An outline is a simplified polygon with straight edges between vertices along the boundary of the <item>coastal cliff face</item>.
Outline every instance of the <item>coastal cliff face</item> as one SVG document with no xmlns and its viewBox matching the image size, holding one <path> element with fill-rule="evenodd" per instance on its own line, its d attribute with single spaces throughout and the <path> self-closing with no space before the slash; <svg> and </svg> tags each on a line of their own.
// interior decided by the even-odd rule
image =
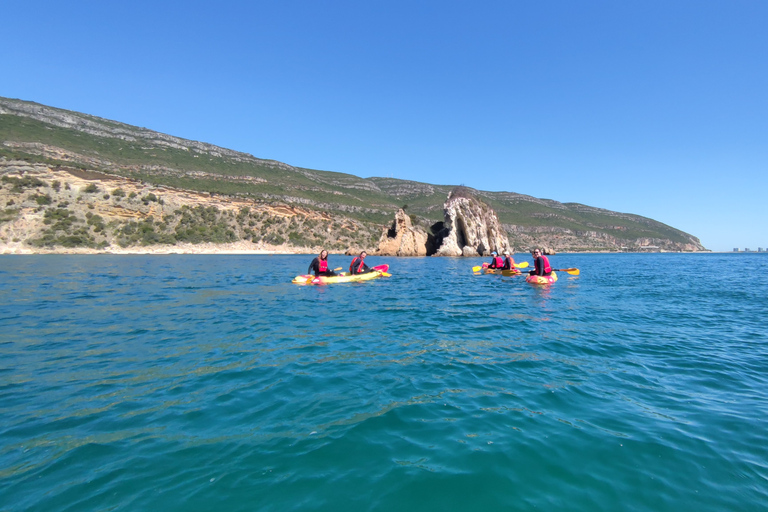
<svg viewBox="0 0 768 512">
<path fill-rule="evenodd" d="M 268 251 L 288 253 L 316 253 L 322 248 L 339 252 L 350 246 L 368 245 L 378 230 L 378 225 L 366 225 L 355 220 L 286 204 L 258 202 L 252 200 L 159 187 L 136 180 L 96 172 L 0 159 L 0 253 L 95 252 L 119 252 L 152 248 L 170 251 L 189 245 L 237 245 L 239 250 Z"/>
<path fill-rule="evenodd" d="M 434 256 L 487 256 L 493 251 L 501 252 L 506 249 L 511 250 L 507 236 L 494 211 L 488 205 L 474 197 L 464 187 L 457 187 L 449 195 L 444 207 L 444 220 L 441 228 L 436 235 Z"/>
<path fill-rule="evenodd" d="M 403 209 L 399 209 L 396 214 L 392 226 L 384 230 L 379 241 L 378 248 L 375 254 L 386 256 L 426 256 L 428 236 L 425 230 L 413 226 L 410 218 Z"/>
<path fill-rule="evenodd" d="M 683 241 L 674 241 L 666 238 L 654 237 L 636 237 L 622 236 L 623 228 L 617 225 L 613 230 L 615 234 L 594 230 L 575 230 L 554 226 L 523 226 L 504 224 L 503 226 L 509 235 L 511 243 L 520 250 L 527 250 L 534 247 L 542 247 L 546 253 L 591 251 L 600 252 L 690 252 L 707 251 L 696 237 L 687 235 Z"/>
<path fill-rule="evenodd" d="M 314 252 L 321 247 L 335 253 L 376 246 L 383 228 L 404 233 L 415 230 L 413 235 L 386 237 L 395 254 L 422 254 L 422 235 L 427 231 L 426 255 L 475 255 L 506 247 L 524 250 L 537 246 L 560 252 L 597 251 L 706 251 L 696 237 L 646 217 L 574 203 L 562 203 L 511 192 L 492 192 L 466 189 L 472 197 L 494 209 L 494 219 L 485 219 L 482 211 L 472 212 L 451 193 L 453 187 L 389 178 L 362 178 L 348 174 L 307 169 L 94 116 L 0 96 L 0 189 L 0 243 L 30 251 L 69 251 L 71 247 L 150 247 L 156 244 L 171 246 L 183 243 L 223 243 L 233 238 L 239 242 L 272 244 L 280 250 Z M 190 208 L 211 210 L 198 233 L 189 225 L 188 212 L 177 212 L 187 199 L 193 197 Z M 406 202 L 413 225 L 388 227 L 393 211 Z M 66 181 L 75 191 L 75 179 L 86 179 L 89 192 L 75 194 L 63 188 Z M 235 213 L 235 219 L 224 217 L 232 204 L 262 215 Z M 139 197 L 123 197 L 109 193 L 120 188 Z M 110 219 L 98 232 L 93 226 L 108 215 Z M 446 205 L 447 194 L 458 200 L 456 205 Z M 278 212 L 291 210 L 304 213 L 286 216 Z M 38 231 L 26 229 L 45 219 Z M 66 210 L 69 221 L 58 222 Z M 29 185 L 39 179 L 44 185 Z"/>
</svg>

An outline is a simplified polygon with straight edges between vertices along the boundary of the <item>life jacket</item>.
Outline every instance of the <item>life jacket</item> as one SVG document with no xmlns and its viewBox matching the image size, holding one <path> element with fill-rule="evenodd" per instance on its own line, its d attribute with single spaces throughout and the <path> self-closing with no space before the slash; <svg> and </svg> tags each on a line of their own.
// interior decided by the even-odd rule
<svg viewBox="0 0 768 512">
<path fill-rule="evenodd" d="M 549 261 L 547 257 L 543 255 L 541 255 L 542 261 L 543 259 L 544 269 L 543 267 L 544 274 L 550 274 L 552 271 Z"/>
<path fill-rule="evenodd" d="M 499 256 L 496 256 L 494 259 L 495 268 L 502 268 L 504 263 L 503 258 Z"/>
<path fill-rule="evenodd" d="M 363 269 L 364 262 L 364 258 L 356 257 L 351 262 L 349 270 L 351 274 L 355 274 L 360 273 Z M 355 264 L 359 259 L 359 264 L 356 270 L 355 268 Z"/>
<path fill-rule="evenodd" d="M 318 266 L 318 271 L 321 272 L 326 272 L 328 269 L 328 264 L 327 260 L 325 260 L 318 258 L 319 265 Z"/>
<path fill-rule="evenodd" d="M 503 268 L 506 269 L 514 269 L 515 266 L 514 261 L 510 256 L 507 256 L 504 261 L 504 265 Z"/>
</svg>

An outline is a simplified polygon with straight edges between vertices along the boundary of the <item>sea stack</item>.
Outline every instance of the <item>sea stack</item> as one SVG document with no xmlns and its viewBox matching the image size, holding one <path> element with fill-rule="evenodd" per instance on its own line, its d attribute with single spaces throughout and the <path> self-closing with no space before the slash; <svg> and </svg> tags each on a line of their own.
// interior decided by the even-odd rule
<svg viewBox="0 0 768 512">
<path fill-rule="evenodd" d="M 487 256 L 493 251 L 510 250 L 508 238 L 494 211 L 490 206 L 476 198 L 472 190 L 464 186 L 454 188 L 450 193 L 444 205 L 444 221 L 433 226 L 435 237 L 434 247 L 436 256 Z"/>
<path fill-rule="evenodd" d="M 428 236 L 425 230 L 413 226 L 410 218 L 402 208 L 397 211 L 393 224 L 388 228 L 384 230 L 380 238 L 376 254 L 384 256 L 427 256 L 427 244 Z"/>
</svg>

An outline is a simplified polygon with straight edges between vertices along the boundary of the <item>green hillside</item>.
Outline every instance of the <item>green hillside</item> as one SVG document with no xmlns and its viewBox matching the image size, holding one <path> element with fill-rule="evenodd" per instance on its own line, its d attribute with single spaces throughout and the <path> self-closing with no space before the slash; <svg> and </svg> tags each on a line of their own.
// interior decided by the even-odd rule
<svg viewBox="0 0 768 512">
<path fill-rule="evenodd" d="M 431 224 L 443 220 L 443 204 L 453 185 L 436 185 L 389 178 L 362 178 L 348 174 L 300 168 L 199 142 L 191 141 L 104 119 L 18 100 L 0 98 L 0 157 L 76 167 L 130 178 L 171 188 L 283 203 L 344 216 L 365 223 L 385 224 L 391 221 L 397 208 L 407 205 L 407 211 L 417 223 L 428 229 Z M 661 240 L 676 244 L 700 245 L 695 237 L 666 225 L 641 216 L 619 213 L 574 203 L 561 203 L 508 192 L 477 192 L 477 196 L 494 208 L 501 222 L 510 232 L 510 240 L 528 241 L 527 235 L 534 234 L 536 239 L 563 236 L 569 240 L 560 250 L 585 250 L 609 248 L 618 244 L 630 244 L 639 239 Z M 596 247 L 593 240 L 579 244 L 585 233 L 615 241 Z"/>
</svg>

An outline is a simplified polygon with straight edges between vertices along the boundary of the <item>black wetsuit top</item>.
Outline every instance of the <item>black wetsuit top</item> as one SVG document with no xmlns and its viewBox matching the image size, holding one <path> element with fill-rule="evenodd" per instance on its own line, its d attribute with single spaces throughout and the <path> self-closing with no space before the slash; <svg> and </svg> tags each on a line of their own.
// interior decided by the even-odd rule
<svg viewBox="0 0 768 512">
<path fill-rule="evenodd" d="M 308 269 L 308 273 L 313 273 L 316 277 L 321 275 L 326 276 L 334 276 L 337 274 L 329 269 L 324 272 L 320 272 L 319 268 L 320 266 L 319 261 L 320 263 L 319 257 L 315 257 L 312 261 Z"/>
<path fill-rule="evenodd" d="M 353 259 L 350 265 L 350 270 L 351 274 L 361 274 L 373 271 L 363 261 L 362 270 L 358 271 L 360 265 L 360 257 L 358 256 Z"/>
</svg>

